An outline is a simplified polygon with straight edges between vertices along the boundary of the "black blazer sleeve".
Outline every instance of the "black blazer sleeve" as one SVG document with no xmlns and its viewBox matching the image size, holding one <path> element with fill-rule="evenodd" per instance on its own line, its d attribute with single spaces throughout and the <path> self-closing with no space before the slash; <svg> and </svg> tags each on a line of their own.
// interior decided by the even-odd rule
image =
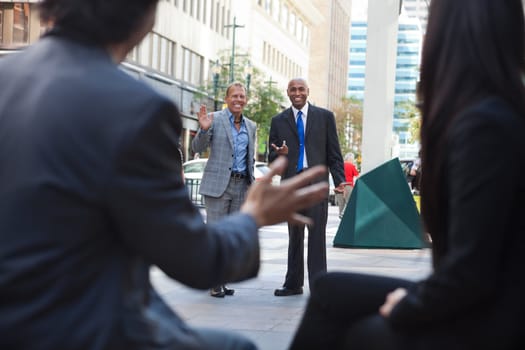
<svg viewBox="0 0 525 350">
<path fill-rule="evenodd" d="M 144 257 L 146 261 L 157 265 L 169 276 L 192 287 L 207 288 L 228 281 L 236 281 L 256 276 L 259 266 L 259 245 L 256 224 L 252 218 L 243 214 L 237 214 L 224 219 L 216 224 L 205 225 L 199 211 L 192 205 L 181 177 L 181 162 L 176 160 L 180 117 L 174 105 L 167 102 L 155 104 L 156 108 L 147 112 L 147 116 L 142 115 L 130 137 L 120 145 L 111 180 L 107 185 L 108 193 L 107 202 L 116 230 L 130 250 Z"/>
<path fill-rule="evenodd" d="M 334 114 L 332 112 L 328 112 L 327 119 L 327 143 L 326 147 L 327 151 L 327 165 L 331 173 L 336 187 L 340 185 L 341 183 L 346 181 L 344 171 L 344 164 L 342 156 L 336 127 L 335 118 Z"/>
<path fill-rule="evenodd" d="M 491 305 L 500 302 L 510 276 L 505 276 L 500 272 L 509 270 L 508 262 L 517 255 L 512 251 L 516 234 L 524 235 L 516 219 L 523 216 L 523 204 L 518 201 L 519 193 L 523 191 L 523 152 L 525 145 L 523 141 L 524 128 L 518 117 L 502 107 L 496 108 L 483 108 L 478 106 L 459 115 L 449 137 L 448 161 L 445 178 L 441 187 L 446 191 L 448 205 L 447 216 L 446 248 L 446 252 L 433 273 L 425 280 L 419 283 L 392 311 L 390 321 L 398 328 L 412 328 L 445 321 L 451 322 L 470 312 L 479 312 L 477 319 L 492 311 Z"/>
<path fill-rule="evenodd" d="M 273 162 L 278 156 L 277 152 L 273 149 L 272 144 L 277 145 L 275 146 L 281 147 L 282 145 L 282 140 L 279 139 L 278 128 L 278 122 L 277 118 L 279 118 L 279 115 L 272 117 L 271 124 L 269 134 L 269 145 L 268 143 L 269 150 L 268 159 L 269 163 Z"/>
</svg>

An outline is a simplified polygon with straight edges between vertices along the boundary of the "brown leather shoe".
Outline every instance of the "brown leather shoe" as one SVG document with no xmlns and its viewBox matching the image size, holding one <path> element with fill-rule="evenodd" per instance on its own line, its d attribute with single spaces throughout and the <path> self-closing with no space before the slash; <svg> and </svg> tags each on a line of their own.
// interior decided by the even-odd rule
<svg viewBox="0 0 525 350">
<path fill-rule="evenodd" d="M 303 288 L 301 287 L 295 289 L 291 289 L 286 287 L 282 287 L 284 288 L 277 289 L 274 291 L 274 295 L 277 296 L 285 296 L 298 295 L 303 294 Z"/>
<path fill-rule="evenodd" d="M 224 298 L 225 294 L 222 288 L 222 286 L 218 286 L 220 287 L 217 287 L 210 289 L 210 294 L 212 297 L 223 298 Z"/>
</svg>

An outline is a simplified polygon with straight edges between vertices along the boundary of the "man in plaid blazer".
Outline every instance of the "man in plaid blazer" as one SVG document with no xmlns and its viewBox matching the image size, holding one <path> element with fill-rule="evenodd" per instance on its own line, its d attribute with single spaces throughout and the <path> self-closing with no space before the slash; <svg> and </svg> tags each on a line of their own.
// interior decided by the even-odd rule
<svg viewBox="0 0 525 350">
<path fill-rule="evenodd" d="M 203 152 L 210 146 L 210 154 L 204 172 L 199 193 L 204 196 L 205 200 L 208 223 L 213 222 L 233 212 L 238 211 L 245 198 L 248 187 L 254 180 L 254 147 L 256 128 L 255 123 L 241 114 L 247 101 L 246 90 L 240 82 L 234 82 L 227 87 L 225 101 L 228 107 L 224 110 L 208 114 L 205 105 L 202 105 L 198 115 L 200 128 L 192 142 L 192 148 L 194 152 Z M 222 285 L 210 290 L 211 296 L 220 297 L 227 295 L 233 295 L 234 290 Z"/>
</svg>

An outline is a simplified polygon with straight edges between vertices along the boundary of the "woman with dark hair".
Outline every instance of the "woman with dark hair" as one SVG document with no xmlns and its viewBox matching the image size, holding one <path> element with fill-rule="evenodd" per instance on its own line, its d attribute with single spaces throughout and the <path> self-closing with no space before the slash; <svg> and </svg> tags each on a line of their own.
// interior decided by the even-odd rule
<svg viewBox="0 0 525 350">
<path fill-rule="evenodd" d="M 522 0 L 432 0 L 423 51 L 420 90 L 422 117 L 422 170 L 421 192 L 422 216 L 425 229 L 432 236 L 433 271 L 426 279 L 416 282 L 386 277 L 337 272 L 330 273 L 316 280 L 303 318 L 292 344 L 293 349 L 524 349 L 525 279 L 523 272 L 523 253 L 525 246 L 525 97 L 523 78 L 525 70 L 525 39 Z"/>
</svg>

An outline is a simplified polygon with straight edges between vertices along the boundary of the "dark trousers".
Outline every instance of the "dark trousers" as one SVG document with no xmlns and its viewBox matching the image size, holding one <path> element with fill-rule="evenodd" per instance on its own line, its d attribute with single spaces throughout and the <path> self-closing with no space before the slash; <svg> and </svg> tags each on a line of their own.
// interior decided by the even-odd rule
<svg viewBox="0 0 525 350">
<path fill-rule="evenodd" d="M 307 255 L 308 277 L 309 277 L 310 285 L 317 275 L 327 272 L 326 251 L 326 228 L 328 213 L 328 201 L 326 200 L 302 212 L 302 214 L 311 218 L 314 225 L 308 225 L 308 248 Z M 304 239 L 305 225 L 294 225 L 288 224 L 289 238 L 287 271 L 285 280 L 284 287 L 294 289 L 304 286 Z"/>
<path fill-rule="evenodd" d="M 414 283 L 403 279 L 349 273 L 333 272 L 318 277 L 313 283 L 309 300 L 304 314 L 290 349 L 365 349 L 369 350 L 378 349 L 406 349 L 410 347 L 408 339 L 401 334 L 393 331 L 387 321 L 378 312 L 379 308 L 384 302 L 388 293 L 399 287 L 408 288 Z"/>
</svg>

